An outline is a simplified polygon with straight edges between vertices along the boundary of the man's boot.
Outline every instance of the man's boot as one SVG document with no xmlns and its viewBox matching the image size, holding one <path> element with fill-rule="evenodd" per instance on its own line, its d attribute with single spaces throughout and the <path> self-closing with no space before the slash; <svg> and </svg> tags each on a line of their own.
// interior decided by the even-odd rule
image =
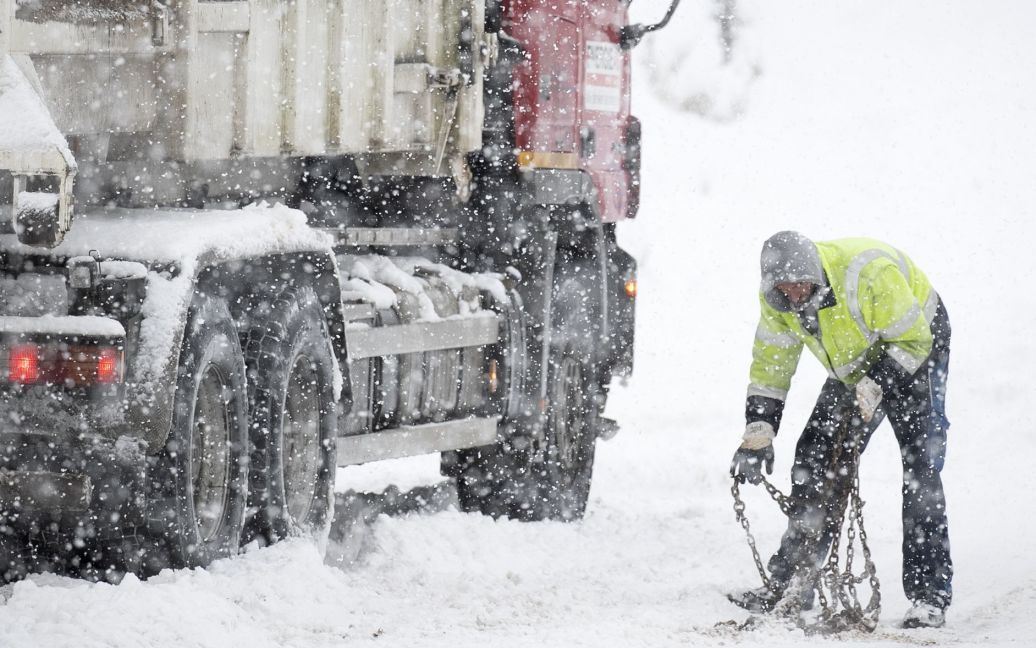
<svg viewBox="0 0 1036 648">
<path fill-rule="evenodd" d="M 912 606 L 905 615 L 901 625 L 904 629 L 921 628 L 937 628 L 942 627 L 945 623 L 945 612 L 944 608 L 928 603 L 922 602 L 914 602 Z"/>
<path fill-rule="evenodd" d="M 781 585 L 774 588 L 763 586 L 745 591 L 729 593 L 727 597 L 732 603 L 749 611 L 759 613 L 769 613 L 784 599 L 788 587 Z M 815 598 L 814 588 L 803 587 L 799 593 L 801 610 L 806 611 L 813 609 Z"/>
<path fill-rule="evenodd" d="M 783 592 L 783 588 L 776 590 L 766 586 L 761 586 L 757 588 L 738 592 L 728 593 L 727 598 L 736 605 L 751 612 L 762 613 L 767 613 L 773 610 L 777 603 L 781 600 Z"/>
</svg>

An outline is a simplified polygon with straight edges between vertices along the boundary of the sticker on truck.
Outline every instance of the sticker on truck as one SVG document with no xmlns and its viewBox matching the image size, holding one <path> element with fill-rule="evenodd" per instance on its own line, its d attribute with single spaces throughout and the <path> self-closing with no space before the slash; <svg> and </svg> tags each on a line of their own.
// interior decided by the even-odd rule
<svg viewBox="0 0 1036 648">
<path fill-rule="evenodd" d="M 586 48 L 584 85 L 583 92 L 585 110 L 590 111 L 614 113 L 620 112 L 622 103 L 621 87 L 623 67 L 623 55 L 618 45 L 603 41 L 587 41 Z"/>
</svg>

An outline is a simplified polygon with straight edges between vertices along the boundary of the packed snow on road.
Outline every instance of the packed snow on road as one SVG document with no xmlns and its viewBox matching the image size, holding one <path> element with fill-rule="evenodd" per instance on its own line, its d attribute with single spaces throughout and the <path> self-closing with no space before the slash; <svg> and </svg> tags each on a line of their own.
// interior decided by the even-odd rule
<svg viewBox="0 0 1036 648">
<path fill-rule="evenodd" d="M 640 262 L 636 369 L 628 384 L 613 384 L 607 414 L 621 423 L 619 436 L 599 445 L 588 513 L 580 523 L 523 523 L 458 512 L 452 492 L 439 475 L 437 456 L 340 469 L 338 510 L 326 556 L 302 539 L 217 561 L 207 570 L 166 570 L 145 582 L 128 575 L 117 585 L 39 574 L 0 589 L 0 646 L 94 647 L 181 646 L 628 646 L 961 645 L 1030 645 L 1036 632 L 1036 563 L 1030 486 L 1036 447 L 1032 412 L 1036 303 L 1028 286 L 1036 269 L 1031 249 L 1036 233 L 1036 78 L 1035 6 L 1028 2 L 820 2 L 778 3 L 742 0 L 729 63 L 723 66 L 714 11 L 723 3 L 684 3 L 669 29 L 649 36 L 636 52 L 636 112 L 644 123 L 643 202 L 638 222 L 620 225 L 618 237 Z M 817 239 L 872 235 L 900 246 L 924 268 L 951 313 L 955 333 L 948 397 L 949 445 L 944 473 L 955 574 L 954 601 L 942 629 L 902 630 L 897 625 L 908 605 L 901 588 L 900 459 L 891 427 L 881 426 L 862 460 L 861 480 L 868 530 L 882 590 L 882 620 L 874 633 L 816 638 L 777 620 L 737 630 L 749 615 L 726 601 L 726 592 L 760 584 L 741 527 L 735 522 L 727 469 L 742 432 L 744 393 L 757 314 L 758 252 L 763 239 L 780 229 L 795 229 Z M 777 440 L 776 484 L 787 491 L 793 446 L 825 375 L 808 356 L 800 364 Z M 785 520 L 761 490 L 743 486 L 753 530 L 765 556 L 774 551 Z M 633 17 L 651 21 L 669 3 L 637 0 Z"/>
</svg>

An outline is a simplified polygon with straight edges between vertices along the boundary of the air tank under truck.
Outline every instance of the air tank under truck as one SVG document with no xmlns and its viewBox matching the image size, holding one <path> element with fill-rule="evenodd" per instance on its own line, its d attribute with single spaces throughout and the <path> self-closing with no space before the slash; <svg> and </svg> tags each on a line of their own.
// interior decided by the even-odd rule
<svg viewBox="0 0 1036 648">
<path fill-rule="evenodd" d="M 339 467 L 417 454 L 441 453 L 442 473 L 455 479 L 461 509 L 526 520 L 578 520 L 586 508 L 597 439 L 615 434 L 618 424 L 602 417 L 611 378 L 632 372 L 635 262 L 616 242 L 615 224 L 637 214 L 641 124 L 630 114 L 629 33 L 627 0 L 222 0 L 0 0 L 0 564 L 6 581 L 46 564 L 81 573 L 204 565 L 251 542 L 269 543 L 296 533 L 326 540 L 334 509 L 334 476 Z"/>
</svg>

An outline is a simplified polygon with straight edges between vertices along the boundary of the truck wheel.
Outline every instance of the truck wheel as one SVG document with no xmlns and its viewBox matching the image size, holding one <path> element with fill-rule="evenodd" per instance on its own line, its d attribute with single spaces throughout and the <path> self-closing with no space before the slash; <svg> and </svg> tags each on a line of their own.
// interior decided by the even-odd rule
<svg viewBox="0 0 1036 648">
<path fill-rule="evenodd" d="M 457 452 L 456 484 L 459 507 L 462 511 L 528 521 L 554 520 L 573 521 L 583 518 L 589 494 L 595 450 L 596 383 L 588 360 L 580 352 L 567 348 L 552 359 L 549 389 L 550 400 L 543 435 L 544 442 L 538 452 L 524 444 L 519 445 L 511 440 L 497 445 Z"/>
<path fill-rule="evenodd" d="M 591 259 L 575 258 L 564 250 L 559 255 L 559 267 L 554 299 L 554 320 L 548 370 L 548 404 L 544 450 L 545 457 L 542 480 L 541 517 L 560 520 L 576 520 L 583 518 L 590 489 L 597 433 L 597 415 L 601 408 L 600 386 L 595 363 L 601 313 L 601 304 L 598 295 L 600 281 L 597 264 Z"/>
<path fill-rule="evenodd" d="M 150 568 L 204 566 L 217 558 L 235 554 L 239 548 L 245 509 L 247 481 L 247 423 L 245 366 L 235 326 L 225 301 L 198 294 L 191 307 L 178 369 L 171 432 L 165 448 L 159 455 L 149 473 L 148 516 L 152 539 L 158 541 L 156 549 L 165 556 L 151 556 Z"/>
<path fill-rule="evenodd" d="M 287 289 L 272 303 L 259 324 L 249 333 L 246 349 L 250 394 L 253 454 L 249 506 L 257 513 L 249 520 L 248 534 L 267 544 L 294 534 L 312 535 L 322 548 L 327 539 L 333 514 L 337 413 L 334 395 L 334 361 L 331 339 L 320 302 L 311 288 Z"/>
<path fill-rule="evenodd" d="M 590 489 L 595 451 L 596 429 L 595 420 L 597 405 L 595 400 L 597 383 L 593 376 L 592 366 L 587 358 L 570 348 L 552 358 L 549 405 L 546 431 L 545 460 L 543 468 L 541 505 L 543 518 L 567 521 L 581 519 L 584 514 Z"/>
<path fill-rule="evenodd" d="M 568 280 L 560 282 L 554 300 L 556 305 L 552 347 L 549 360 L 547 396 L 549 401 L 540 448 L 532 447 L 528 437 L 520 435 L 498 445 L 462 451 L 457 454 L 456 468 L 458 499 L 461 510 L 530 521 L 549 519 L 571 521 L 583 518 L 589 494 L 595 451 L 600 388 L 594 364 L 593 322 L 595 305 L 587 297 L 591 292 L 584 287 L 592 281 L 592 265 L 571 263 Z"/>
</svg>

